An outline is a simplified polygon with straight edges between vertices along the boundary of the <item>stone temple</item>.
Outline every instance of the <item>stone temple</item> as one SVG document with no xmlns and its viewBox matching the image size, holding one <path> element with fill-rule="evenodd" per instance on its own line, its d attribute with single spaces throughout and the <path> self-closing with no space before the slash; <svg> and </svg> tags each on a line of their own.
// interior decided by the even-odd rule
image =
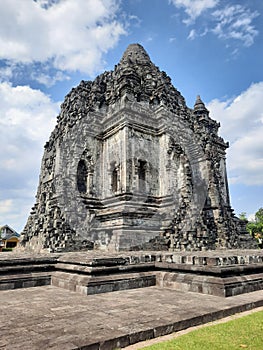
<svg viewBox="0 0 263 350">
<path fill-rule="evenodd" d="M 218 135 L 219 123 L 209 117 L 209 112 L 198 95 L 193 109 L 187 107 L 183 97 L 172 84 L 170 78 L 152 63 L 144 48 L 138 44 L 131 44 L 113 71 L 105 72 L 92 81 L 83 81 L 67 95 L 61 107 L 56 126 L 45 146 L 36 200 L 22 234 L 22 248 L 37 251 L 65 251 L 95 249 L 118 250 L 199 250 L 245 248 L 254 248 L 255 244 L 245 230 L 240 220 L 234 216 L 230 203 L 225 160 L 228 144 Z"/>
</svg>

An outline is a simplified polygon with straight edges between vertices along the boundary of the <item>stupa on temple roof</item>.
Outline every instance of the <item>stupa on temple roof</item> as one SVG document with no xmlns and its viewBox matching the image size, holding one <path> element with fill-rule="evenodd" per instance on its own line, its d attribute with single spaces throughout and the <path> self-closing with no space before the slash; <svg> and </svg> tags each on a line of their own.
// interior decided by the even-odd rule
<svg viewBox="0 0 263 350">
<path fill-rule="evenodd" d="M 193 109 L 187 107 L 184 98 L 172 84 L 167 74 L 154 65 L 141 44 L 131 44 L 113 71 L 105 72 L 92 81 L 83 81 L 66 96 L 55 128 L 45 146 L 36 201 L 23 232 L 22 247 L 36 251 L 65 251 L 85 249 L 102 249 L 113 250 L 148 249 L 195 250 L 254 247 L 254 243 L 244 229 L 241 222 L 234 215 L 230 205 L 225 160 L 225 152 L 228 146 L 218 134 L 219 123 L 210 118 L 209 112 L 198 95 Z"/>
</svg>

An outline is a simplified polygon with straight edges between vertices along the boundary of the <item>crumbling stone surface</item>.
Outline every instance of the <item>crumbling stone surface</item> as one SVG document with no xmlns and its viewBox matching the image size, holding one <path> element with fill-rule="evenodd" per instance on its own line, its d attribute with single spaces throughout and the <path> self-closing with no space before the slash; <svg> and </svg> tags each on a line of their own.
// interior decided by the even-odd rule
<svg viewBox="0 0 263 350">
<path fill-rule="evenodd" d="M 112 71 L 103 73 L 93 81 L 83 81 L 66 96 L 55 128 L 45 146 L 36 201 L 23 232 L 22 247 L 27 250 L 40 251 L 64 251 L 98 249 L 115 250 L 145 249 L 166 250 L 199 250 L 243 248 L 255 248 L 256 244 L 244 229 L 239 219 L 235 217 L 230 205 L 225 162 L 227 144 L 218 134 L 219 123 L 210 118 L 209 113 L 199 95 L 193 109 L 187 107 L 183 97 L 172 84 L 167 74 L 154 65 L 141 45 L 132 44 L 126 50 L 120 62 Z"/>
</svg>

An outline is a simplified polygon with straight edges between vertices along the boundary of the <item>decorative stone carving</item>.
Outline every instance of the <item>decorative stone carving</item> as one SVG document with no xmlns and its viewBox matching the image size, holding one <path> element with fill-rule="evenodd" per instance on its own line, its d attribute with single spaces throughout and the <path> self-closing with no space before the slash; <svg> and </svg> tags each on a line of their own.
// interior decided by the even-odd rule
<svg viewBox="0 0 263 350">
<path fill-rule="evenodd" d="M 83 81 L 66 96 L 55 128 L 45 146 L 36 201 L 23 232 L 22 246 L 26 249 L 55 251 L 89 249 L 138 249 L 159 247 L 174 250 L 201 250 L 223 248 L 254 247 L 254 243 L 241 227 L 230 206 L 225 163 L 225 152 L 228 146 L 218 134 L 219 124 L 210 118 L 209 112 L 198 95 L 194 109 L 187 108 L 183 97 L 173 86 L 169 77 L 152 63 L 148 55 L 140 45 L 134 44 L 129 46 L 113 71 L 103 73 L 93 81 Z"/>
</svg>

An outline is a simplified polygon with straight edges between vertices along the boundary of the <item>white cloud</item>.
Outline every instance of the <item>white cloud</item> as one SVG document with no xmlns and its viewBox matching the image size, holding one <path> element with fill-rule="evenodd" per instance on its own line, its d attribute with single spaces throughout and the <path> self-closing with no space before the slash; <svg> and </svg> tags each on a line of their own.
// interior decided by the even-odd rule
<svg viewBox="0 0 263 350">
<path fill-rule="evenodd" d="M 8 138 L 24 136 L 22 137 L 25 138 L 42 143 L 46 139 L 49 134 L 51 129 L 54 125 L 55 117 L 58 111 L 58 104 L 51 101 L 49 97 L 39 90 L 35 90 L 27 86 L 18 86 L 14 87 L 10 84 L 5 82 L 0 84 L 0 113 L 1 117 L 0 121 L 1 131 Z"/>
<path fill-rule="evenodd" d="M 26 188 L 27 194 L 22 191 L 8 192 L 8 196 L 13 198 L 9 199 L 0 201 L 0 226 L 7 224 L 14 228 L 15 230 L 19 232 L 23 229 L 25 222 L 33 203 L 32 199 L 34 198 L 34 194 Z"/>
<path fill-rule="evenodd" d="M 186 10 L 185 11 L 189 17 L 188 19 L 184 20 L 184 23 L 189 24 L 194 22 L 196 18 L 200 16 L 202 13 L 208 9 L 214 8 L 218 3 L 218 0 L 170 0 L 171 3 L 178 8 L 182 7 Z"/>
<path fill-rule="evenodd" d="M 258 32 L 252 23 L 253 19 L 257 17 L 260 14 L 256 11 L 252 12 L 243 6 L 239 5 L 229 5 L 224 8 L 214 11 L 212 15 L 217 23 L 213 30 L 213 31 L 219 38 L 226 39 L 233 39 L 241 41 L 248 47 L 252 45 L 256 36 Z"/>
<path fill-rule="evenodd" d="M 101 68 L 102 64 L 102 54 L 106 52 L 118 42 L 119 37 L 125 33 L 124 25 L 117 19 L 117 14 L 119 9 L 117 0 L 67 0 L 47 1 L 40 0 L 32 1 L 10 0 L 6 2 L 0 1 L 0 18 L 1 22 L 0 31 L 0 59 L 8 60 L 17 63 L 29 64 L 35 62 L 48 62 L 52 64 L 55 69 L 62 70 L 75 71 L 77 70 L 91 74 Z"/>
<path fill-rule="evenodd" d="M 48 87 L 50 87 L 56 84 L 56 82 L 61 81 L 69 80 L 70 78 L 69 76 L 65 74 L 61 71 L 57 71 L 54 75 L 51 75 L 47 73 L 35 71 L 33 71 L 31 75 L 31 78 L 36 81 Z"/>
<path fill-rule="evenodd" d="M 227 157 L 228 163 L 230 182 L 251 185 L 262 185 L 263 183 L 263 130 L 263 107 L 262 103 L 263 97 L 263 82 L 259 82 L 251 85 L 248 89 L 235 98 L 225 101 L 220 101 L 216 99 L 210 102 L 207 107 L 210 111 L 211 117 L 221 122 L 220 132 L 226 141 L 230 141 L 230 146 Z"/>
<path fill-rule="evenodd" d="M 192 40 L 194 40 L 196 36 L 196 32 L 195 29 L 192 29 L 189 34 L 187 38 L 187 39 Z"/>
<path fill-rule="evenodd" d="M 43 151 L 43 146 L 55 124 L 57 115 L 59 110 L 59 105 L 51 101 L 49 97 L 40 91 L 32 89 L 27 86 L 18 86 L 14 87 L 9 83 L 0 83 L 0 137 L 1 141 L 0 156 L 0 170 L 1 174 L 0 183 L 1 192 L 0 197 L 0 225 L 6 223 L 11 225 L 16 229 L 21 229 L 21 227 L 17 227 L 33 203 L 33 198 L 40 167 L 40 162 Z"/>
<path fill-rule="evenodd" d="M 0 70 L 0 82 L 11 79 L 13 75 L 13 72 L 11 66 L 4 66 L 6 67 L 1 67 Z"/>
<path fill-rule="evenodd" d="M 127 18 L 130 24 L 131 22 L 133 26 L 139 28 L 141 25 L 142 21 L 138 16 L 132 15 L 128 15 Z"/>
<path fill-rule="evenodd" d="M 249 214 L 247 218 L 249 222 L 250 221 L 255 221 L 255 214 Z"/>
<path fill-rule="evenodd" d="M 0 214 L 4 213 L 8 213 L 12 208 L 13 204 L 13 200 L 11 199 L 4 199 L 6 200 L 1 200 L 0 203 Z"/>
<path fill-rule="evenodd" d="M 189 17 L 182 21 L 188 25 L 194 25 L 197 18 L 202 16 L 203 22 L 199 22 L 195 29 L 191 30 L 188 36 L 188 39 L 192 40 L 199 36 L 203 36 L 209 33 L 213 33 L 219 38 L 225 40 L 232 40 L 242 42 L 244 46 L 249 47 L 254 43 L 255 38 L 258 34 L 258 31 L 252 21 L 260 14 L 256 11 L 252 11 L 248 8 L 242 5 L 238 4 L 222 6 L 223 3 L 217 0 L 170 0 L 171 3 L 178 8 L 183 8 Z"/>
</svg>

